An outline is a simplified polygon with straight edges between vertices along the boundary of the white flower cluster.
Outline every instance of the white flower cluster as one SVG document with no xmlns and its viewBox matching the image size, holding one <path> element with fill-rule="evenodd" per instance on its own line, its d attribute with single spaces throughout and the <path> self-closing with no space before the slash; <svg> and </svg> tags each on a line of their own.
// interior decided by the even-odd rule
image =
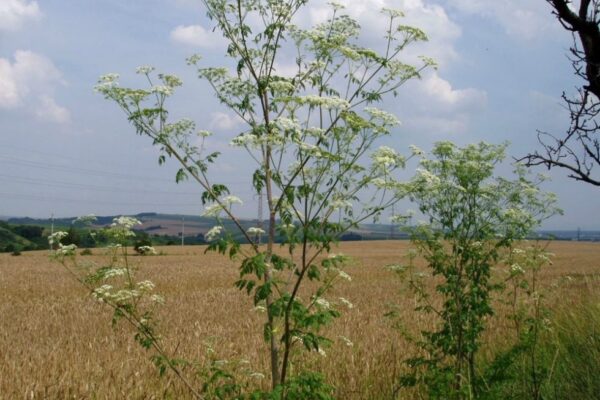
<svg viewBox="0 0 600 400">
<path fill-rule="evenodd" d="M 48 241 L 50 245 L 53 245 L 57 243 L 60 244 L 61 240 L 69 235 L 67 234 L 69 233 L 62 231 L 58 231 L 48 236 Z"/>
<path fill-rule="evenodd" d="M 343 341 L 345 345 L 349 347 L 353 347 L 354 346 L 353 342 L 348 339 L 347 337 L 339 335 L 338 337 Z"/>
<path fill-rule="evenodd" d="M 148 280 L 144 280 L 137 283 L 138 289 L 143 292 L 146 292 L 151 291 L 155 288 L 155 284 L 152 282 Z"/>
<path fill-rule="evenodd" d="M 265 234 L 265 231 L 262 229 L 258 227 L 250 227 L 247 231 L 248 234 L 252 235 Z"/>
<path fill-rule="evenodd" d="M 339 299 L 342 304 L 346 306 L 346 307 L 350 309 L 354 308 L 353 302 L 352 304 L 349 300 L 345 299 L 347 298 L 340 297 Z"/>
<path fill-rule="evenodd" d="M 156 255 L 157 253 L 154 247 L 150 246 L 139 246 L 137 250 L 140 254 L 145 255 Z"/>
<path fill-rule="evenodd" d="M 276 93 L 289 93 L 294 91 L 295 89 L 294 85 L 289 81 L 287 80 L 277 80 L 275 81 L 271 80 L 268 85 L 271 90 Z"/>
<path fill-rule="evenodd" d="M 94 88 L 95 91 L 103 94 L 108 95 L 114 88 L 118 86 L 119 74 L 114 73 L 110 73 L 101 76 L 98 81 Z"/>
<path fill-rule="evenodd" d="M 118 227 L 128 229 L 132 229 L 133 227 L 137 225 L 141 225 L 142 223 L 138 220 L 136 218 L 124 216 L 119 216 L 121 217 L 114 218 L 111 227 Z"/>
<path fill-rule="evenodd" d="M 65 256 L 69 256 L 74 255 L 77 248 L 78 247 L 74 244 L 66 245 L 59 244 L 59 248 L 55 251 L 57 255 Z"/>
<path fill-rule="evenodd" d="M 402 166 L 405 162 L 404 158 L 400 155 L 393 149 L 387 146 L 381 146 L 373 153 L 371 157 L 375 165 L 380 168 L 386 170 L 391 167 Z"/>
<path fill-rule="evenodd" d="M 414 156 L 420 156 L 424 155 L 424 151 L 418 147 L 414 145 L 410 145 L 409 148 Z"/>
<path fill-rule="evenodd" d="M 212 204 L 206 207 L 205 207 L 204 211 L 201 216 L 212 217 L 218 217 L 221 213 L 223 210 L 223 206 L 220 204 Z"/>
<path fill-rule="evenodd" d="M 92 223 L 97 220 L 96 216 L 94 214 L 90 214 L 88 215 L 79 217 L 74 220 L 73 223 L 79 223 L 83 224 L 88 225 Z"/>
<path fill-rule="evenodd" d="M 374 107 L 367 107 L 363 110 L 372 117 L 371 118 L 378 120 L 385 126 L 395 126 L 400 124 L 400 122 L 395 115 L 385 111 L 378 109 Z"/>
<path fill-rule="evenodd" d="M 338 270 L 338 276 L 343 279 L 348 281 L 352 281 L 352 277 L 349 274 L 342 270 Z"/>
<path fill-rule="evenodd" d="M 440 185 L 441 181 L 439 177 L 435 175 L 428 170 L 427 169 L 417 168 L 417 173 L 420 179 L 425 183 L 430 186 L 436 186 Z"/>
<path fill-rule="evenodd" d="M 125 216 L 121 216 L 113 219 L 110 230 L 112 235 L 119 241 L 127 237 L 131 237 L 136 236 L 132 229 L 137 225 L 143 224 L 138 220 L 134 218 Z"/>
<path fill-rule="evenodd" d="M 70 256 L 74 255 L 77 248 L 76 244 L 64 245 L 61 242 L 61 240 L 68 236 L 68 233 L 63 231 L 59 231 L 52 234 L 48 237 L 48 241 L 51 246 L 57 245 L 58 248 L 54 251 L 54 256 Z"/>
<path fill-rule="evenodd" d="M 255 134 L 249 133 L 245 133 L 240 135 L 236 137 L 230 141 L 230 145 L 238 147 L 260 148 L 262 145 L 281 146 L 285 145 L 287 141 L 286 137 L 276 132 L 272 132 L 272 133 L 259 136 Z"/>
<path fill-rule="evenodd" d="M 142 297 L 144 293 L 151 292 L 155 287 L 154 283 L 148 280 L 137 282 L 137 289 L 122 289 L 115 291 L 113 285 L 105 284 L 93 290 L 92 295 L 94 298 L 101 302 L 107 303 L 109 302 L 117 304 L 123 304 Z M 164 304 L 164 297 L 154 294 L 149 297 L 151 302 L 159 304 Z"/>
<path fill-rule="evenodd" d="M 213 227 L 204 235 L 204 239 L 207 241 L 212 241 L 216 239 L 221 233 L 223 230 L 223 226 L 218 225 Z"/>
<path fill-rule="evenodd" d="M 150 92 L 153 93 L 164 96 L 170 96 L 174 93 L 173 87 L 172 87 L 165 85 L 156 85 L 151 87 Z"/>
<path fill-rule="evenodd" d="M 340 209 L 347 210 L 352 208 L 353 207 L 352 203 L 346 200 L 340 199 L 335 199 L 337 200 L 333 200 L 330 204 L 330 207 L 335 210 L 336 209 Z"/>
<path fill-rule="evenodd" d="M 147 75 L 154 71 L 156 69 L 153 67 L 148 65 L 144 65 L 136 68 L 136 73 L 139 74 Z"/>
<path fill-rule="evenodd" d="M 104 280 L 107 280 L 116 277 L 125 275 L 127 271 L 125 268 L 112 268 L 104 272 L 103 276 Z"/>
<path fill-rule="evenodd" d="M 380 189 L 392 189 L 396 186 L 396 182 L 390 179 L 378 178 L 371 179 L 371 184 L 377 188 Z"/>
<path fill-rule="evenodd" d="M 113 285 L 103 285 L 98 288 L 94 289 L 92 296 L 96 299 L 101 302 L 108 303 L 110 302 L 118 304 L 122 304 L 140 297 L 141 293 L 137 290 L 122 289 L 115 292 L 113 292 Z"/>
<path fill-rule="evenodd" d="M 350 104 L 347 100 L 337 97 L 329 97 L 313 95 L 308 95 L 306 96 L 299 96 L 295 98 L 297 103 L 301 105 L 308 105 L 312 107 L 321 107 L 325 109 L 332 109 L 345 110 L 349 108 Z"/>
<path fill-rule="evenodd" d="M 511 274 L 514 275 L 520 275 L 525 273 L 525 271 L 519 264 L 515 263 L 513 264 L 512 264 L 510 268 L 511 270 Z"/>
<path fill-rule="evenodd" d="M 159 304 L 161 305 L 165 303 L 165 299 L 160 295 L 156 294 L 154 294 L 150 296 L 150 300 L 154 303 Z"/>
<path fill-rule="evenodd" d="M 314 303 L 322 309 L 326 309 L 326 310 L 331 308 L 331 306 L 330 302 L 323 298 L 317 298 Z"/>
</svg>

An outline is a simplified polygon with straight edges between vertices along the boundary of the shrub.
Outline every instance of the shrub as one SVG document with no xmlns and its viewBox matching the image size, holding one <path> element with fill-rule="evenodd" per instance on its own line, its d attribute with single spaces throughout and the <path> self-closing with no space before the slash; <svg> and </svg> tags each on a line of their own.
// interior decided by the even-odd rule
<svg viewBox="0 0 600 400">
<path fill-rule="evenodd" d="M 544 219 L 557 212 L 554 196 L 542 193 L 538 188 L 539 180 L 530 180 L 523 169 L 517 167 L 515 180 L 495 176 L 495 169 L 505 158 L 505 145 L 493 145 L 481 143 L 460 148 L 448 142 L 440 142 L 435 145 L 430 157 L 423 155 L 416 176 L 405 186 L 405 190 L 416 204 L 426 220 L 416 226 L 406 227 L 418 251 L 426 260 L 432 278 L 436 278 L 434 294 L 429 292 L 425 283 L 427 277 L 413 271 L 412 262 L 409 266 L 409 284 L 421 301 L 417 310 L 437 316 L 438 323 L 435 329 L 422 332 L 422 338 L 418 343 L 425 355 L 407 360 L 414 371 L 401 379 L 401 385 L 409 386 L 421 383 L 427 386 L 430 398 L 449 399 L 480 398 L 489 387 L 481 380 L 477 365 L 477 353 L 481 345 L 480 337 L 486 326 L 486 321 L 494 312 L 491 302 L 491 292 L 502 287 L 492 281 L 491 269 L 501 260 L 504 252 L 510 252 L 513 243 L 526 237 Z M 442 305 L 435 306 L 432 296 L 438 296 Z"/>
</svg>

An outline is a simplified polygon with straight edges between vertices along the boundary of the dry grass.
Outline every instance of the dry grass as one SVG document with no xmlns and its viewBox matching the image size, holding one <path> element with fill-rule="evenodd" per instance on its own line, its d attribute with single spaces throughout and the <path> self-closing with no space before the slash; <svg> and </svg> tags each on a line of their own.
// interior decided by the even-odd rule
<svg viewBox="0 0 600 400">
<path fill-rule="evenodd" d="M 108 310 L 90 299 L 86 292 L 57 265 L 48 260 L 46 252 L 28 252 L 19 257 L 0 254 L 0 399 L 79 398 L 115 399 L 186 398 L 186 391 L 168 376 L 160 380 L 146 353 L 134 342 L 131 333 L 124 325 L 112 330 Z M 354 279 L 338 287 L 333 295 L 348 298 L 357 306 L 336 320 L 328 333 L 329 337 L 346 336 L 355 343 L 352 348 L 339 341 L 327 350 L 327 356 L 310 355 L 305 361 L 313 369 L 323 372 L 337 389 L 336 396 L 341 399 L 376 399 L 389 397 L 393 379 L 403 367 L 401 360 L 416 350 L 403 341 L 384 314 L 392 303 L 400 304 L 402 318 L 414 327 L 430 326 L 432 322 L 413 312 L 414 299 L 400 289 L 401 285 L 397 278 L 382 266 L 398 262 L 410 244 L 404 242 L 343 243 L 339 250 L 353 257 L 355 262 L 347 269 Z M 165 295 L 167 302 L 160 314 L 161 326 L 169 348 L 176 349 L 178 356 L 188 359 L 204 359 L 206 342 L 211 342 L 222 358 L 243 358 L 250 361 L 256 371 L 267 371 L 265 347 L 261 334 L 261 316 L 254 312 L 249 297 L 232 287 L 237 275 L 236 266 L 223 257 L 203 254 L 204 247 L 164 248 L 168 255 L 135 259 L 145 263 L 140 275 L 156 281 L 157 291 Z M 553 266 L 547 268 L 542 277 L 543 285 L 548 287 L 566 274 L 576 278 L 552 293 L 555 299 L 579 299 L 584 279 L 599 274 L 600 243 L 553 243 L 549 249 L 557 255 Z M 491 321 L 489 338 L 501 337 L 504 329 L 500 322 Z M 91 256 L 84 259 L 101 261 L 101 256 Z"/>
</svg>

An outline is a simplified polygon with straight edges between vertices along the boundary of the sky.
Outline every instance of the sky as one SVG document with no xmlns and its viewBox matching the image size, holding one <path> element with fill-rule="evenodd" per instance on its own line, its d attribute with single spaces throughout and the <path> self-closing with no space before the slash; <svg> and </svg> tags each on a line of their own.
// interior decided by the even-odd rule
<svg viewBox="0 0 600 400">
<path fill-rule="evenodd" d="M 173 116 L 192 118 L 200 128 L 215 132 L 206 146 L 225 153 L 212 172 L 216 180 L 227 184 L 246 202 L 240 212 L 245 217 L 256 216 L 256 200 L 250 188 L 248 161 L 227 143 L 244 129 L 215 99 L 209 87 L 197 78 L 184 59 L 193 54 L 201 54 L 206 65 L 223 66 L 226 43 L 207 18 L 201 0 L 0 0 L 0 216 L 29 216 L 33 217 L 131 214 L 149 211 L 201 215 L 200 189 L 191 182 L 175 184 L 176 162 L 158 166 L 158 152 L 145 137 L 138 136 L 117 107 L 92 90 L 100 74 L 120 73 L 124 84 L 144 86 L 134 69 L 140 65 L 153 65 L 160 71 L 180 76 L 185 84 L 172 99 L 169 107 Z M 537 130 L 561 134 L 568 127 L 568 117 L 560 99 L 562 92 L 573 93 L 577 84 L 567 54 L 572 38 L 555 20 L 545 0 L 345 0 L 346 12 L 360 22 L 365 43 L 376 43 L 382 35 L 379 10 L 383 7 L 401 9 L 405 14 L 405 24 L 421 28 L 429 35 L 429 42 L 412 47 L 405 56 L 408 61 L 421 54 L 435 59 L 439 66 L 403 87 L 398 97 L 385 102 L 384 108 L 396 114 L 402 123 L 384 143 L 408 155 L 411 143 L 428 150 L 436 141 L 450 140 L 462 145 L 482 141 L 494 143 L 510 142 L 509 155 L 517 158 L 537 149 Z M 553 178 L 543 189 L 557 193 L 564 214 L 544 222 L 545 229 L 600 229 L 598 188 L 568 179 L 564 171 L 539 169 L 534 172 L 547 173 Z M 298 16 L 298 24 L 311 25 L 327 19 L 328 9 L 323 0 L 312 0 Z"/>
</svg>

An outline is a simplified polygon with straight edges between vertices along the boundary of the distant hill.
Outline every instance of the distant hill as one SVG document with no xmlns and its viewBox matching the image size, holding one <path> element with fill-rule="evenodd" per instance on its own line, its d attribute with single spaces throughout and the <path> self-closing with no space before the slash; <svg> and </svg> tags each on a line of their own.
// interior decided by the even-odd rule
<svg viewBox="0 0 600 400">
<path fill-rule="evenodd" d="M 143 212 L 132 216 L 140 220 L 143 224 L 135 229 L 142 232 L 151 237 L 168 237 L 172 240 L 180 237 L 183 229 L 185 237 L 198 238 L 202 237 L 209 229 L 215 225 L 215 219 L 207 217 L 175 214 L 164 214 L 152 212 Z M 401 231 L 399 227 L 386 224 L 363 224 L 343 236 L 341 240 L 361 240 L 408 239 L 407 234 Z M 562 240 L 600 241 L 600 231 L 551 230 L 541 230 L 537 233 L 544 238 Z M 76 217 L 49 219 L 38 219 L 26 217 L 9 217 L 5 221 L 12 225 L 34 225 L 49 228 L 53 222 L 55 230 L 61 229 L 66 230 L 72 226 Z M 100 228 L 109 226 L 118 215 L 111 215 L 107 216 L 98 216 L 93 228 Z M 240 221 L 245 229 L 260 225 L 257 219 L 245 219 Z M 235 234 L 235 229 L 233 222 L 225 219 L 222 222 L 228 230 Z M 0 249 L 2 249 L 2 242 L 0 242 Z"/>
<path fill-rule="evenodd" d="M 8 225 L 4 223 L 0 223 L 0 251 L 10 251 L 28 249 L 34 249 L 38 247 L 34 243 L 27 239 L 14 232 Z"/>
</svg>

